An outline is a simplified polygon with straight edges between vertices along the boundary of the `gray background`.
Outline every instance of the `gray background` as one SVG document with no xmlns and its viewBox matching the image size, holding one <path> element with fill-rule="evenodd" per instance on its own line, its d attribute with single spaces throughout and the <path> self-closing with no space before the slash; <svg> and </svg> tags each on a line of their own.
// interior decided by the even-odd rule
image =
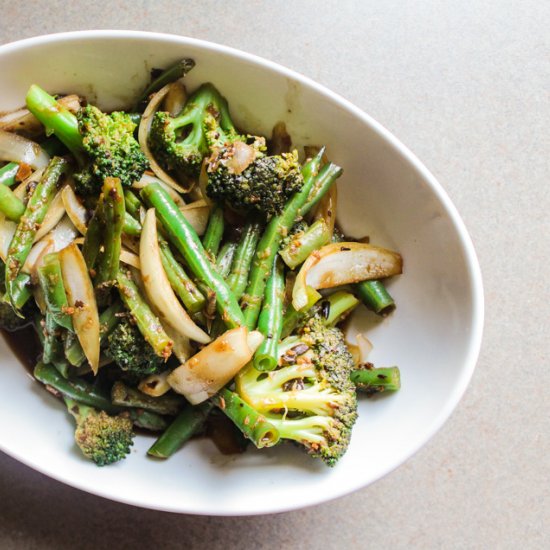
<svg viewBox="0 0 550 550">
<path fill-rule="evenodd" d="M 435 174 L 459 209 L 474 240 L 483 272 L 486 296 L 486 328 L 480 359 L 471 385 L 456 412 L 436 437 L 408 462 L 375 485 L 331 503 L 296 512 L 255 518 L 216 518 L 180 516 L 137 509 L 84 494 L 45 477 L 0 454 L 0 548 L 101 548 L 105 547 L 272 548 L 550 548 L 548 367 L 550 286 L 543 270 L 550 257 L 549 227 L 550 73 L 550 4 L 547 0 L 287 1 L 145 1 L 0 1 L 0 43 L 57 31 L 99 28 L 141 29 L 187 35 L 230 45 L 268 58 L 310 76 L 363 108 L 398 136 Z"/>
</svg>

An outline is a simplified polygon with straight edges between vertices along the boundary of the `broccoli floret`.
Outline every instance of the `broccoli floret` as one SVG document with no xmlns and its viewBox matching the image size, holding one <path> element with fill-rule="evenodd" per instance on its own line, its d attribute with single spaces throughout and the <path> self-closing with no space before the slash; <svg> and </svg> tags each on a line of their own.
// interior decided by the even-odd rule
<svg viewBox="0 0 550 550">
<path fill-rule="evenodd" d="M 272 372 L 262 373 L 248 365 L 236 378 L 236 389 L 243 400 L 260 412 L 278 429 L 282 439 L 292 440 L 302 445 L 312 456 L 320 458 L 329 466 L 333 466 L 347 449 L 353 426 L 357 417 L 357 404 L 354 384 L 350 380 L 350 373 L 353 368 L 353 359 L 345 343 L 343 335 L 339 329 L 325 326 L 319 317 L 313 317 L 303 326 L 299 335 L 287 338 L 280 346 L 280 366 Z"/>
<path fill-rule="evenodd" d="M 68 398 L 64 398 L 68 409 L 76 421 L 75 440 L 84 455 L 100 466 L 111 464 L 125 458 L 133 444 L 133 423 L 129 416 L 124 415 L 110 416 L 104 412 L 77 402 Z"/>
<path fill-rule="evenodd" d="M 251 148 L 254 152 L 254 158 L 243 171 L 233 169 L 236 146 L 236 142 L 214 152 L 208 164 L 208 178 L 207 193 L 212 199 L 224 202 L 237 210 L 248 210 L 255 209 L 269 216 L 279 214 L 291 195 L 301 189 L 303 182 L 297 151 L 271 156 L 266 156 L 260 151 Z"/>
<path fill-rule="evenodd" d="M 163 358 L 156 355 L 153 349 L 143 337 L 138 328 L 127 319 L 123 319 L 108 336 L 105 352 L 117 365 L 120 369 L 137 377 L 142 378 L 146 376 L 161 371 L 164 364 Z"/>
<path fill-rule="evenodd" d="M 90 160 L 83 170 L 75 174 L 79 192 L 86 195 L 99 193 L 105 177 L 115 177 L 120 178 L 122 185 L 130 187 L 134 182 L 139 180 L 149 165 L 147 160 L 134 136 L 136 125 L 128 114 L 122 112 L 104 113 L 94 106 L 89 105 L 81 109 L 77 114 L 78 126 L 82 139 L 83 147 Z"/>
<path fill-rule="evenodd" d="M 209 140 L 215 139 L 217 143 L 230 142 L 237 138 L 237 133 L 230 118 L 226 100 L 220 94 L 212 84 L 208 83 L 198 88 L 189 98 L 180 114 L 173 118 L 166 112 L 157 112 L 154 116 L 149 137 L 149 144 L 158 161 L 168 170 L 179 170 L 191 177 L 198 177 L 203 159 L 209 154 L 210 148 Z M 210 132 L 210 139 L 206 138 Z"/>
</svg>

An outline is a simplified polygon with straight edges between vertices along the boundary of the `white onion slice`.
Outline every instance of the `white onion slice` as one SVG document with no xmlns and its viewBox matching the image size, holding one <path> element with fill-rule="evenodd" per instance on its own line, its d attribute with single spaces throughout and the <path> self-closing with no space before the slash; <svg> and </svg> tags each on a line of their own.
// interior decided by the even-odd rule
<svg viewBox="0 0 550 550">
<path fill-rule="evenodd" d="M 120 261 L 135 268 L 139 270 L 141 269 L 141 265 L 139 257 L 134 253 L 124 249 L 121 249 L 120 254 Z"/>
<path fill-rule="evenodd" d="M 160 105 L 170 90 L 170 83 L 154 94 L 146 108 L 141 119 L 138 132 L 138 140 L 141 148 L 148 160 L 151 168 L 158 178 L 165 182 L 169 186 L 182 193 L 188 190 L 179 184 L 168 174 L 158 164 L 151 151 L 148 144 L 148 138 L 152 121 L 154 116 Z"/>
<path fill-rule="evenodd" d="M 86 357 L 94 374 L 98 372 L 100 353 L 100 326 L 97 306 L 94 294 L 93 284 L 90 279 L 85 261 L 78 247 L 74 243 L 60 251 L 59 256 L 63 280 L 67 296 L 68 303 L 74 310 L 72 317 L 74 329 Z"/>
<path fill-rule="evenodd" d="M 62 198 L 62 189 L 56 193 L 49 207 L 42 223 L 36 234 L 33 242 L 37 242 L 40 240 L 58 224 L 65 214 L 65 209 Z"/>
<path fill-rule="evenodd" d="M 231 380 L 241 368 L 245 366 L 252 358 L 255 351 L 263 339 L 262 335 L 250 337 L 250 341 L 254 346 L 250 346 L 248 330 L 243 326 L 227 331 L 192 357 L 185 363 L 174 370 L 168 377 L 168 382 L 174 391 L 183 395 L 192 404 L 198 404 L 212 396 Z"/>
<path fill-rule="evenodd" d="M 199 200 L 180 208 L 180 210 L 186 219 L 200 237 L 205 233 L 210 214 L 210 206 L 208 206 L 204 200 Z"/>
<path fill-rule="evenodd" d="M 39 169 L 44 168 L 48 165 L 50 158 L 42 149 L 38 144 L 19 135 L 0 130 L 0 160 L 27 164 L 34 169 Z"/>
<path fill-rule="evenodd" d="M 0 257 L 4 263 L 5 262 L 10 244 L 15 232 L 17 227 L 16 223 L 5 218 L 4 214 L 0 214 Z"/>
<path fill-rule="evenodd" d="M 163 109 L 169 113 L 172 118 L 178 116 L 184 107 L 187 100 L 187 95 L 185 87 L 179 79 L 178 81 L 171 83 L 167 94 L 164 99 Z"/>
<path fill-rule="evenodd" d="M 368 244 L 352 242 L 341 242 L 327 245 L 312 253 L 302 265 L 296 279 L 292 299 L 293 307 L 298 311 L 306 307 L 308 300 L 308 289 L 324 289 L 367 280 L 383 278 L 402 273 L 402 258 L 398 253 Z"/>
<path fill-rule="evenodd" d="M 66 215 L 48 235 L 48 237 L 52 238 L 54 242 L 54 251 L 57 252 L 65 248 L 70 244 L 74 242 L 78 234 L 76 229 L 68 217 Z"/>
<path fill-rule="evenodd" d="M 141 274 L 146 293 L 150 302 L 158 309 L 162 317 L 173 329 L 183 336 L 201 343 L 210 343 L 210 336 L 196 325 L 184 309 L 173 291 L 162 265 L 160 250 L 158 243 L 157 223 L 154 209 L 149 209 L 146 215 L 142 230 L 140 242 L 140 252 Z"/>
<path fill-rule="evenodd" d="M 359 359 L 362 364 L 368 361 L 368 357 L 373 348 L 373 345 L 367 337 L 361 333 L 357 333 L 356 338 L 357 346 L 359 350 Z"/>
<path fill-rule="evenodd" d="M 161 373 L 149 375 L 138 384 L 138 389 L 143 393 L 155 397 L 160 397 L 172 389 L 166 380 L 170 373 L 166 371 Z"/>
<path fill-rule="evenodd" d="M 88 212 L 74 192 L 71 186 L 67 185 L 62 191 L 62 198 L 65 209 L 68 216 L 81 235 L 85 235 L 87 231 L 88 216 Z"/>
<path fill-rule="evenodd" d="M 49 252 L 53 251 L 54 241 L 52 237 L 48 236 L 39 241 L 34 244 L 29 253 L 22 268 L 22 272 L 29 274 L 33 277 L 36 275 L 37 264 L 42 257 Z"/>
</svg>

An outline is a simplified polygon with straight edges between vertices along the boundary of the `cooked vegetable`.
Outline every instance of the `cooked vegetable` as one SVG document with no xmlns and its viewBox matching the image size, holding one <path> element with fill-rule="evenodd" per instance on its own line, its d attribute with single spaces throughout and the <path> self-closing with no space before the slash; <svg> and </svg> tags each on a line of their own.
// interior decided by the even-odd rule
<svg viewBox="0 0 550 550">
<path fill-rule="evenodd" d="M 207 253 L 213 258 L 215 258 L 218 252 L 224 231 L 224 216 L 222 208 L 218 206 L 214 208 L 211 212 L 205 235 L 204 236 L 202 242 Z"/>
<path fill-rule="evenodd" d="M 393 299 L 382 282 L 378 280 L 369 280 L 367 281 L 363 281 L 354 285 L 354 290 L 363 303 L 371 310 L 380 315 L 386 315 L 395 309 L 395 303 Z"/>
<path fill-rule="evenodd" d="M 20 166 L 16 163 L 11 162 L 0 168 L 0 185 L 7 186 L 5 187 L 10 187 L 14 185 L 16 181 L 16 177 L 18 173 Z"/>
<path fill-rule="evenodd" d="M 313 252 L 329 242 L 331 238 L 332 232 L 327 225 L 324 220 L 318 220 L 304 231 L 296 233 L 280 252 L 280 255 L 287 266 L 293 269 L 305 261 L 308 256 Z"/>
<path fill-rule="evenodd" d="M 0 212 L 7 218 L 12 221 L 19 221 L 19 220 L 25 211 L 25 205 L 13 192 L 8 186 L 0 184 Z"/>
<path fill-rule="evenodd" d="M 352 371 L 351 376 L 351 381 L 356 385 L 358 389 L 370 395 L 386 391 L 396 391 L 400 389 L 400 372 L 398 367 L 382 368 L 375 368 L 368 364 L 368 366 Z"/>
<path fill-rule="evenodd" d="M 34 169 L 42 169 L 46 167 L 50 160 L 48 154 L 36 143 L 16 134 L 11 133 L 0 130 L 0 160 L 18 163 L 21 165 L 27 165 Z"/>
<path fill-rule="evenodd" d="M 113 404 L 118 406 L 144 409 L 159 414 L 163 415 L 176 416 L 186 401 L 180 396 L 172 394 L 159 397 L 152 397 L 147 395 L 136 389 L 129 387 L 119 380 L 113 386 L 111 390 L 111 397 Z"/>
</svg>

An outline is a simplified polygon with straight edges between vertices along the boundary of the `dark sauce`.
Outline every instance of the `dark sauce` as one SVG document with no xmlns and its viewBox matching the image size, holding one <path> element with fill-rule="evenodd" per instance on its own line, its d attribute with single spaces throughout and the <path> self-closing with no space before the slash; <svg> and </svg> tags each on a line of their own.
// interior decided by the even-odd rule
<svg viewBox="0 0 550 550">
<path fill-rule="evenodd" d="M 29 373 L 32 375 L 35 366 L 42 352 L 42 346 L 34 328 L 31 324 L 15 331 L 8 331 L 0 328 L 0 331 L 5 341 L 10 349 Z"/>
<path fill-rule="evenodd" d="M 248 442 L 239 430 L 227 416 L 217 409 L 214 409 L 210 414 L 207 420 L 205 428 L 204 435 L 212 440 L 221 454 L 228 455 L 239 454 L 243 453 L 246 449 Z"/>
</svg>

